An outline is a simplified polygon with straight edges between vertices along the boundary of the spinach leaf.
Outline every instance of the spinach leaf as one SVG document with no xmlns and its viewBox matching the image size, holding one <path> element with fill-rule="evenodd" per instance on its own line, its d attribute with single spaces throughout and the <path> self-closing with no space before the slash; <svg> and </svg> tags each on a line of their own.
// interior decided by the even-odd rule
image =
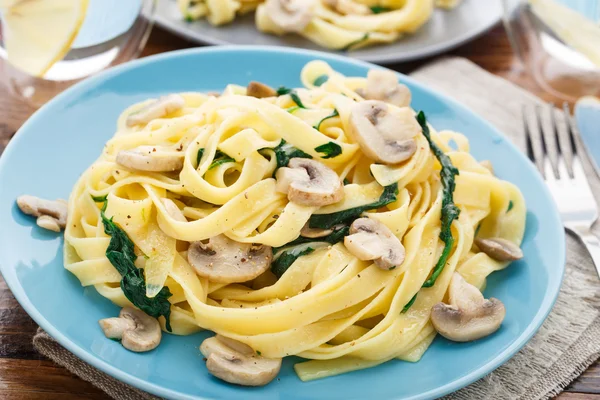
<svg viewBox="0 0 600 400">
<path fill-rule="evenodd" d="M 442 254 L 435 267 L 431 276 L 423 285 L 423 287 L 430 287 L 434 285 L 437 278 L 442 272 L 454 243 L 454 239 L 451 232 L 451 226 L 453 221 L 459 217 L 460 209 L 453 203 L 453 195 L 455 188 L 455 176 L 459 175 L 459 171 L 452 163 L 450 158 L 435 144 L 431 138 L 425 115 L 422 111 L 417 114 L 417 120 L 421 127 L 423 134 L 429 143 L 431 149 L 434 154 L 440 163 L 442 167 L 440 174 L 443 187 L 443 192 L 441 216 L 441 227 L 440 238 L 445 244 Z"/>
<path fill-rule="evenodd" d="M 333 158 L 341 154 L 342 154 L 342 147 L 337 144 L 333 142 L 329 142 L 327 143 L 319 146 L 315 148 L 315 152 L 316 151 L 320 153 L 324 153 L 324 155 L 320 158 L 326 159 Z"/>
<path fill-rule="evenodd" d="M 434 285 L 437 279 L 442 272 L 449 257 L 454 241 L 451 231 L 452 222 L 459 217 L 460 209 L 453 203 L 453 195 L 455 188 L 455 176 L 459 175 L 459 171 L 452 163 L 450 158 L 435 144 L 431 138 L 425 115 L 422 111 L 417 114 L 417 120 L 422 129 L 422 132 L 429 144 L 432 151 L 442 166 L 440 173 L 443 187 L 443 192 L 441 216 L 441 226 L 440 239 L 445 243 L 441 256 L 436 264 L 430 277 L 424 283 L 422 287 L 426 288 Z M 404 308 L 402 312 L 406 312 L 412 305 L 416 299 L 416 295 Z"/>
<path fill-rule="evenodd" d="M 104 201 L 103 208 L 101 212 L 101 216 L 105 233 L 111 237 L 106 253 L 106 257 L 120 274 L 122 278 L 120 286 L 127 299 L 144 312 L 149 315 L 156 318 L 164 315 L 166 322 L 166 329 L 170 332 L 172 331 L 170 323 L 170 303 L 168 300 L 172 295 L 168 287 L 164 286 L 155 297 L 151 298 L 146 297 L 146 286 L 143 270 L 136 267 L 134 262 L 137 258 L 134 251 L 134 244 L 123 230 L 114 223 L 112 219 L 108 219 L 104 213 L 108 201 Z"/>
<path fill-rule="evenodd" d="M 341 51 L 348 51 L 355 46 L 369 39 L 370 33 L 366 32 L 361 38 L 354 41 L 350 43 L 342 48 L 338 49 Z"/>
<path fill-rule="evenodd" d="M 416 301 L 417 295 L 419 293 L 415 294 L 407 304 L 406 304 L 401 312 L 402 313 L 406 313 L 414 303 Z"/>
<path fill-rule="evenodd" d="M 344 178 L 343 183 L 344 186 L 350 184 L 350 181 L 346 178 Z"/>
<path fill-rule="evenodd" d="M 197 153 L 197 159 L 196 168 L 198 168 L 205 149 L 204 148 L 200 148 Z"/>
<path fill-rule="evenodd" d="M 283 138 L 277 147 L 271 149 L 275 154 L 277 165 L 276 170 L 282 167 L 287 166 L 291 158 L 305 158 L 312 159 L 312 156 L 308 154 L 288 143 L 284 139 Z"/>
<path fill-rule="evenodd" d="M 352 221 L 360 217 L 361 214 L 366 211 L 379 208 L 396 201 L 398 192 L 398 184 L 395 183 L 385 187 L 383 192 L 377 201 L 369 204 L 329 214 L 313 214 L 309 220 L 309 226 L 312 228 L 329 229 L 336 225 L 343 224 L 349 225 Z"/>
<path fill-rule="evenodd" d="M 319 87 L 323 85 L 324 83 L 328 81 L 329 77 L 328 75 L 324 74 L 318 77 L 317 77 L 313 83 L 313 85 Z"/>
<path fill-rule="evenodd" d="M 107 201 L 107 195 L 103 196 L 91 196 L 94 201 L 95 202 L 102 203 Z"/>
<path fill-rule="evenodd" d="M 235 160 L 219 150 L 217 150 L 214 157 L 213 161 L 209 167 L 208 170 L 210 170 L 222 164 L 231 162 L 235 162 Z"/>
<path fill-rule="evenodd" d="M 282 86 L 277 91 L 277 95 L 280 96 L 288 94 L 290 95 L 292 100 L 296 103 L 297 106 L 304 109 L 308 108 L 304 106 L 298 94 L 297 93 L 296 89 L 287 88 Z"/>
<path fill-rule="evenodd" d="M 328 119 L 333 118 L 339 116 L 337 109 L 333 109 L 335 110 L 329 115 L 320 120 L 314 127 L 316 130 L 320 130 L 320 127 L 322 123 Z"/>
<path fill-rule="evenodd" d="M 371 10 L 374 14 L 378 14 L 391 11 L 391 9 L 387 7 L 382 6 L 378 6 L 376 5 L 377 6 L 371 6 L 370 8 Z"/>
<path fill-rule="evenodd" d="M 513 201 L 511 201 L 513 200 L 509 201 L 509 204 L 507 209 L 507 213 L 511 211 L 514 205 Z"/>
<path fill-rule="evenodd" d="M 333 245 L 343 240 L 343 238 L 349 234 L 349 226 L 346 225 L 326 236 L 321 237 L 317 238 L 309 238 L 301 236 L 291 242 L 279 247 L 273 248 L 273 253 L 276 253 L 283 248 L 291 246 L 296 246 L 307 243 L 321 242 L 325 242 Z"/>
<path fill-rule="evenodd" d="M 300 257 L 312 253 L 315 249 L 308 247 L 303 250 L 299 252 L 292 249 L 288 251 L 284 251 L 276 260 L 272 262 L 271 266 L 271 270 L 279 279 L 283 275 L 292 264 Z"/>
</svg>

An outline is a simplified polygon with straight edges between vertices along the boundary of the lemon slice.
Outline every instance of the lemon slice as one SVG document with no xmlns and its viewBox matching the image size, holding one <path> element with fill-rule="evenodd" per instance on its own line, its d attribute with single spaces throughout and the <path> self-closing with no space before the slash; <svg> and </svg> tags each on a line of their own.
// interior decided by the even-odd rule
<svg viewBox="0 0 600 400">
<path fill-rule="evenodd" d="M 8 60 L 15 67 L 33 76 L 41 77 L 57 62 L 67 54 L 83 23 L 89 0 L 0 0 L 0 7 L 3 13 L 3 26 L 4 42 Z"/>
</svg>

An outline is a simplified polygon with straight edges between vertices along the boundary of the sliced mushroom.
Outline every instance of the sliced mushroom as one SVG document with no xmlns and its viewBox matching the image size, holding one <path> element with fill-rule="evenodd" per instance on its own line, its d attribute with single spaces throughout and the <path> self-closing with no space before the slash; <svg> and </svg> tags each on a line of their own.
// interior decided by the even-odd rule
<svg viewBox="0 0 600 400">
<path fill-rule="evenodd" d="M 66 227 L 68 206 L 65 200 L 59 199 L 54 201 L 43 199 L 29 195 L 22 195 L 17 198 L 17 205 L 23 213 L 37 217 L 36 224 L 42 228 L 54 231 L 59 232 Z"/>
<path fill-rule="evenodd" d="M 371 100 L 380 100 L 394 105 L 398 107 L 408 107 L 411 102 L 411 93 L 409 88 L 405 85 L 398 82 L 398 78 L 394 72 L 387 70 L 370 70 L 367 77 L 367 84 L 365 92 L 365 98 Z"/>
<path fill-rule="evenodd" d="M 348 15 L 367 15 L 372 13 L 371 9 L 367 6 L 363 4 L 358 3 L 351 0 L 325 0 L 325 4 L 326 4 L 330 7 L 336 11 L 341 14 Z"/>
<path fill-rule="evenodd" d="M 303 31 L 313 18 L 313 0 L 267 0 L 265 3 L 265 9 L 266 13 L 273 22 L 276 25 L 285 32 L 293 32 L 297 33 Z"/>
<path fill-rule="evenodd" d="M 351 226 L 349 232 L 351 234 L 344 238 L 344 244 L 349 251 L 360 260 L 368 261 L 373 260 L 378 267 L 385 270 L 391 270 L 403 263 L 405 256 L 405 250 L 399 239 L 382 223 L 373 219 L 367 218 L 359 218 L 354 221 Z"/>
<path fill-rule="evenodd" d="M 126 348 L 135 352 L 142 352 L 149 351 L 155 348 L 159 345 L 162 335 L 160 325 L 157 319 L 150 316 L 140 310 L 129 307 L 125 307 L 121 311 L 118 318 L 109 318 L 100 320 L 99 323 L 104 333 L 107 338 L 121 340 L 121 344 Z"/>
<path fill-rule="evenodd" d="M 129 169 L 145 172 L 169 172 L 181 170 L 183 166 L 184 157 L 184 153 L 174 149 L 157 146 L 141 146 L 128 150 L 122 150 L 117 153 L 116 162 L 120 165 Z"/>
<path fill-rule="evenodd" d="M 257 81 L 253 81 L 248 84 L 247 89 L 247 96 L 259 98 L 264 98 L 273 97 L 277 95 L 276 90 L 269 86 Z"/>
<path fill-rule="evenodd" d="M 224 283 L 247 282 L 259 276 L 269 268 L 272 258 L 272 248 L 268 246 L 239 243 L 228 238 L 224 235 L 219 235 L 210 239 L 206 244 L 199 241 L 191 243 L 188 252 L 188 260 L 191 266 L 196 270 L 197 274 L 208 279 L 213 282 Z"/>
<path fill-rule="evenodd" d="M 499 261 L 514 261 L 523 258 L 523 252 L 517 245 L 507 239 L 499 238 L 476 238 L 474 242 L 479 248 L 483 252 L 493 259 Z"/>
<path fill-rule="evenodd" d="M 183 213 L 175 203 L 171 199 L 165 198 L 161 200 L 166 209 L 168 214 L 174 219 L 177 221 L 183 222 L 187 222 L 187 220 L 184 214 Z"/>
<path fill-rule="evenodd" d="M 342 183 L 336 173 L 331 169 L 319 162 L 311 159 L 301 158 L 292 158 L 289 162 L 287 167 L 279 168 L 276 173 L 277 185 L 276 189 L 280 192 L 287 193 L 289 200 L 297 204 L 308 206 L 323 206 L 335 203 L 341 200 L 344 196 L 344 191 Z"/>
<path fill-rule="evenodd" d="M 127 126 L 134 126 L 140 124 L 146 124 L 155 119 L 160 118 L 183 108 L 185 104 L 185 101 L 183 97 L 177 94 L 172 94 L 160 98 L 144 107 L 138 111 L 128 116 L 126 122 Z"/>
<path fill-rule="evenodd" d="M 443 303 L 436 304 L 432 309 L 431 320 L 436 330 L 447 339 L 458 342 L 463 342 L 480 339 L 496 331 L 500 326 L 505 316 L 505 308 L 502 302 L 494 298 L 486 300 L 478 289 L 466 281 L 460 274 L 455 272 L 451 280 L 449 288 L 449 297 L 450 305 Z"/>
<path fill-rule="evenodd" d="M 206 365 L 209 372 L 216 377 L 230 383 L 246 386 L 262 386 L 267 384 L 273 380 L 278 374 L 280 370 L 282 362 L 281 358 L 276 359 L 263 357 L 259 356 L 254 350 L 245 344 L 225 337 L 220 335 L 215 335 L 217 336 L 205 339 L 199 349 L 207 360 Z"/>
<path fill-rule="evenodd" d="M 493 166 L 490 160 L 482 160 L 481 162 L 480 160 L 480 165 L 490 171 L 492 175 L 494 175 L 494 171 Z"/>
<path fill-rule="evenodd" d="M 388 105 L 382 101 L 370 100 L 357 103 L 352 107 L 350 119 L 350 132 L 352 137 L 360 146 L 362 150 L 368 157 L 385 164 L 397 164 L 409 159 L 416 151 L 417 147 L 414 137 L 419 133 L 421 128 L 415 118 L 411 109 L 405 108 L 390 110 Z"/>
</svg>

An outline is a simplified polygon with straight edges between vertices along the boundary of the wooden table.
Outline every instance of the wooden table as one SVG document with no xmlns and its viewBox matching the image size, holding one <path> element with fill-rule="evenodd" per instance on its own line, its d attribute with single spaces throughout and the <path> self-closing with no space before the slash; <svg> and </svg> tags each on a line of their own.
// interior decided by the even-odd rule
<svg viewBox="0 0 600 400">
<path fill-rule="evenodd" d="M 8 400 L 41 399 L 109 399 L 105 394 L 90 384 L 69 373 L 65 368 L 59 366 L 37 353 L 32 346 L 32 338 L 38 327 L 19 305 L 0 276 L 0 399 Z M 520 66 L 511 51 L 506 35 L 501 27 L 497 27 L 482 37 L 450 53 L 451 54 L 466 57 L 489 71 L 514 82 L 548 101 L 559 101 L 542 92 Z M 20 104 L 5 91 L 0 91 L 0 153 L 15 132 L 32 111 Z M 559 396 L 559 400 L 570 400 L 581 399 L 600 400 L 600 363 L 596 363 Z M 195 45 L 156 27 L 144 52 L 144 56 L 172 50 L 191 47 Z M 418 62 L 394 66 L 398 71 L 408 73 L 429 60 L 423 60 Z"/>
</svg>

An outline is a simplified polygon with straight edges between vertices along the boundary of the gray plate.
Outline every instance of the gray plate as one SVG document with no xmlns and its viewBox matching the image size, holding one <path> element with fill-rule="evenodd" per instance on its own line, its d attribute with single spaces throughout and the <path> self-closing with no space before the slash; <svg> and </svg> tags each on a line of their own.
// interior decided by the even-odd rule
<svg viewBox="0 0 600 400">
<path fill-rule="evenodd" d="M 415 34 L 406 37 L 392 44 L 378 46 L 344 53 L 352 57 L 375 63 L 389 63 L 409 61 L 440 53 L 458 46 L 480 35 L 500 21 L 503 11 L 499 0 L 465 0 L 461 6 L 451 11 L 436 10 L 431 20 Z M 194 41 L 205 44 L 220 45 L 232 44 L 285 46 L 328 51 L 301 37 L 293 35 L 278 37 L 259 32 L 255 27 L 253 14 L 247 15 L 226 26 L 214 27 L 204 20 L 196 21 L 189 23 L 184 21 L 175 0 L 163 0 L 158 2 L 156 20 L 158 24 L 175 33 Z M 342 53 L 337 51 L 329 51 L 335 53 Z"/>
</svg>

